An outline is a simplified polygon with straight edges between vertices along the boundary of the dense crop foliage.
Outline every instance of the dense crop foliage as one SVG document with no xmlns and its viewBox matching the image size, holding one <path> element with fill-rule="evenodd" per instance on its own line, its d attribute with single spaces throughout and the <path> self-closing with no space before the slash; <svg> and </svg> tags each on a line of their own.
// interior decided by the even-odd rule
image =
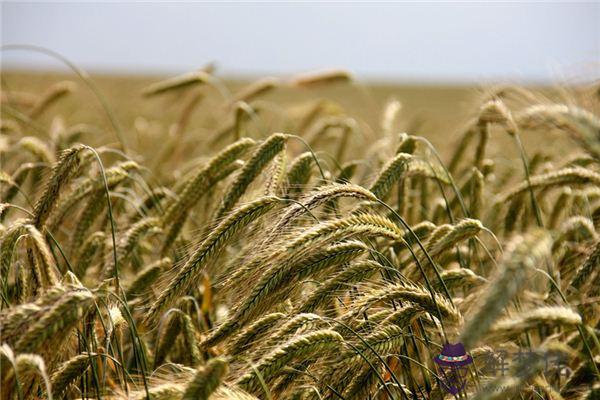
<svg viewBox="0 0 600 400">
<path fill-rule="evenodd" d="M 579 101 L 556 103 L 515 87 L 488 90 L 463 130 L 439 154 L 422 131 L 401 133 L 402 106 L 391 100 L 382 112 L 379 126 L 367 126 L 331 100 L 319 99 L 293 107 L 264 99 L 282 87 L 305 93 L 318 86 L 353 84 L 350 75 L 341 71 L 295 78 L 288 82 L 266 78 L 232 94 L 209 68 L 152 84 L 131 103 L 163 101 L 180 111 L 167 133 L 137 119 L 135 131 L 122 127 L 106 101 L 100 101 L 112 124 L 103 129 L 86 124 L 66 125 L 60 115 L 60 101 L 73 95 L 74 82 L 55 84 L 39 95 L 3 90 L 0 147 L 0 350 L 2 399 L 63 398 L 242 399 L 454 399 L 440 384 L 440 372 L 432 360 L 446 343 L 462 342 L 473 357 L 464 391 L 455 398 L 494 399 L 597 399 L 600 394 L 600 309 L 600 127 L 598 93 L 585 90 Z M 500 374 L 487 368 L 500 349 L 526 352 L 530 357 L 515 361 Z M 203 131 L 187 131 L 195 111 L 206 99 Z M 551 137 L 569 138 L 573 143 L 558 152 Z M 507 139 L 500 151 L 496 142 Z"/>
</svg>

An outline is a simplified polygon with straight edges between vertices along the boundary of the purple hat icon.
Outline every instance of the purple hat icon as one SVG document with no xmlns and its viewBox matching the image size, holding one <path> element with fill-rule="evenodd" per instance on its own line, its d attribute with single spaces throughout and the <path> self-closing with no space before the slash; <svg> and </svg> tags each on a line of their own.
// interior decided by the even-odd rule
<svg viewBox="0 0 600 400">
<path fill-rule="evenodd" d="M 473 362 L 472 357 L 466 353 L 463 343 L 449 344 L 451 343 L 445 343 L 440 354 L 433 359 L 438 366 L 440 374 L 439 381 L 441 386 L 450 393 L 455 395 L 462 390 L 463 390 L 467 383 L 466 379 L 468 371 L 468 365 Z"/>
<path fill-rule="evenodd" d="M 461 367 L 472 363 L 473 361 L 472 357 L 466 353 L 463 343 L 449 344 L 451 343 L 445 343 L 440 354 L 434 358 L 434 362 L 441 366 L 446 367 Z"/>
</svg>

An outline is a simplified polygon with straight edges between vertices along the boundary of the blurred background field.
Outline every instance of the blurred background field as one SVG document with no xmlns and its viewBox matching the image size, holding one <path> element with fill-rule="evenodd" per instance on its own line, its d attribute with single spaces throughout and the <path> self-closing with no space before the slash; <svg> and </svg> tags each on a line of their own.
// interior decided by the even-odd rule
<svg viewBox="0 0 600 400">
<path fill-rule="evenodd" d="M 282 76 L 278 87 L 250 103 L 260 109 L 255 118 L 244 123 L 244 129 L 249 136 L 261 139 L 274 131 L 297 133 L 298 129 L 307 130 L 315 126 L 300 127 L 293 122 L 282 117 L 280 110 L 288 109 L 299 118 L 308 115 L 319 102 L 330 102 L 330 107 L 324 114 L 352 116 L 359 129 L 351 139 L 354 145 L 363 146 L 378 137 L 383 110 L 390 101 L 397 100 L 401 105 L 401 110 L 395 122 L 395 129 L 423 136 L 430 140 L 442 155 L 449 155 L 448 149 L 457 142 L 464 127 L 476 113 L 483 98 L 498 86 L 419 84 L 368 83 L 358 78 L 351 83 L 338 83 L 315 88 L 294 88 L 286 82 L 286 77 Z M 204 155 L 203 144 L 209 144 L 233 118 L 233 112 L 222 105 L 227 103 L 214 87 L 203 87 L 179 90 L 162 96 L 147 98 L 142 95 L 144 87 L 167 77 L 158 75 L 92 74 L 91 78 L 114 113 L 123 132 L 128 145 L 145 155 L 150 155 L 161 149 L 164 144 L 164 138 L 185 112 L 192 100 L 196 100 L 189 110 L 184 131 L 180 133 L 182 143 L 193 143 L 192 147 L 186 147 L 187 156 Z M 29 127 L 33 134 L 47 134 L 55 123 L 68 127 L 85 123 L 109 135 L 89 133 L 81 139 L 92 145 L 104 145 L 113 128 L 97 97 L 75 74 L 53 72 L 8 70 L 2 73 L 4 111 L 8 112 L 13 107 L 18 111 L 19 107 L 38 100 L 54 85 L 71 81 L 73 91 L 45 109 L 33 122 L 39 129 Z M 576 102 L 589 95 L 590 89 L 585 87 L 530 86 L 538 100 Z M 552 140 L 553 146 L 545 146 L 545 151 L 552 153 L 571 146 L 570 140 L 562 135 L 539 131 L 523 136 L 524 143 L 534 151 L 541 140 Z M 510 146 L 510 140 L 500 133 L 494 139 L 492 154 L 509 159 L 519 156 L 513 151 L 504 152 L 504 145 Z M 253 82 L 246 79 L 224 79 L 223 84 L 230 97 Z M 514 106 L 525 106 L 527 102 L 521 99 Z"/>
</svg>

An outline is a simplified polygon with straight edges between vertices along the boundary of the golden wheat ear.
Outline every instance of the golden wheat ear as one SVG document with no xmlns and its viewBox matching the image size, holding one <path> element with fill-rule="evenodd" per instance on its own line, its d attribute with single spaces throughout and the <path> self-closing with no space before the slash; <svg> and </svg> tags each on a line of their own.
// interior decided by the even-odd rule
<svg viewBox="0 0 600 400">
<path fill-rule="evenodd" d="M 205 269 L 207 264 L 223 247 L 234 234 L 242 229 L 271 210 L 280 203 L 280 199 L 276 197 L 264 197 L 240 207 L 233 212 L 218 225 L 199 246 L 177 273 L 159 297 L 152 305 L 147 315 L 147 323 L 159 316 L 165 308 L 172 304 L 177 298 L 185 293 L 191 285 Z"/>
</svg>

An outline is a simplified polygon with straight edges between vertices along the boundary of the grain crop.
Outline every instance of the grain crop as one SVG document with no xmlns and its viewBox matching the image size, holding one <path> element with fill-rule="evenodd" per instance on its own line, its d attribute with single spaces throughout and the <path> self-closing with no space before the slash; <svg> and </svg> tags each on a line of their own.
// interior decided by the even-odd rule
<svg viewBox="0 0 600 400">
<path fill-rule="evenodd" d="M 96 103 L 89 107 L 78 82 L 62 79 L 32 92 L 3 82 L 0 145 L 0 399 L 72 398 L 193 399 L 598 399 L 600 332 L 600 102 L 584 88 L 573 87 L 568 99 L 510 86 L 489 89 L 472 103 L 465 124 L 447 132 L 441 146 L 432 146 L 427 125 L 408 119 L 402 97 L 394 96 L 369 120 L 322 94 L 332 87 L 363 93 L 368 89 L 343 69 L 261 80 L 233 87 L 209 66 L 128 92 L 128 107 L 105 110 L 95 124 L 88 116 L 100 113 Z M 459 396 L 449 394 L 434 358 L 446 344 L 461 342 L 476 361 L 465 370 L 466 384 Z M 526 351 L 530 358 L 517 360 L 496 376 L 482 360 L 486 353 L 503 349 Z M 120 131 L 103 119 L 108 114 L 127 122 Z M 561 365 L 548 367 L 550 358 L 561 356 Z M 558 151 L 552 146 L 557 137 L 564 145 Z M 151 119 L 144 106 L 159 110 Z"/>
</svg>

